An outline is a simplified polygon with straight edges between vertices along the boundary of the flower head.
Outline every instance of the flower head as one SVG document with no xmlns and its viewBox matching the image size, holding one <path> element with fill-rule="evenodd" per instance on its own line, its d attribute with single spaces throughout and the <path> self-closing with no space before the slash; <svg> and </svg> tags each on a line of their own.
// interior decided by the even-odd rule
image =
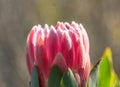
<svg viewBox="0 0 120 87">
<path fill-rule="evenodd" d="M 27 38 L 26 57 L 28 68 L 28 69 L 31 75 L 31 73 L 33 64 L 35 63 L 37 65 L 39 77 L 41 87 L 45 87 L 50 71 L 51 67 L 54 65 L 55 65 L 59 66 L 63 74 L 68 67 L 72 70 L 80 87 L 84 85 L 87 80 L 90 71 L 90 67 L 89 50 L 89 41 L 88 36 L 85 30 L 82 25 L 83 24 L 78 24 L 74 22 L 73 22 L 70 24 L 66 22 L 64 23 L 58 22 L 56 26 L 48 26 L 46 23 L 43 28 L 41 25 L 35 26 L 32 29 L 29 34 Z"/>
</svg>

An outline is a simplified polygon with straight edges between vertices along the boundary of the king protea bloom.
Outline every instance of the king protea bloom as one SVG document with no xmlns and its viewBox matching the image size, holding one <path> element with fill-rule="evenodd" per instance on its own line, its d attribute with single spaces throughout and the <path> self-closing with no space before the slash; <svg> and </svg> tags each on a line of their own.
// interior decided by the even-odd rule
<svg viewBox="0 0 120 87">
<path fill-rule="evenodd" d="M 73 22 L 70 24 L 66 22 L 64 23 L 58 22 L 56 26 L 55 27 L 51 25 L 52 26 L 48 26 L 46 23 L 43 28 L 41 25 L 35 26 L 32 29 L 28 35 L 27 39 L 26 56 L 27 63 L 28 69 L 31 75 L 33 65 L 36 64 L 38 71 L 39 77 L 40 87 L 46 87 L 47 85 L 47 81 L 49 76 L 50 70 L 53 65 L 57 65 L 61 70 L 62 73 L 69 67 L 72 71 L 76 79 L 78 86 L 78 87 L 82 87 L 86 85 L 85 84 L 89 75 L 90 70 L 90 66 L 89 49 L 89 41 L 88 36 L 82 24 L 80 24 Z"/>
</svg>

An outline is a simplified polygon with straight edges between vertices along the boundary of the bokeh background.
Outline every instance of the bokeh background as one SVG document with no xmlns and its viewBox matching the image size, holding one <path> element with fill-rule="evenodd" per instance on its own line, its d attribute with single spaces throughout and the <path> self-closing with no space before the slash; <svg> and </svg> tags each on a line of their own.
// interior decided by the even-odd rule
<svg viewBox="0 0 120 87">
<path fill-rule="evenodd" d="M 90 54 L 92 63 L 95 64 L 97 61 L 101 56 L 105 48 L 109 46 L 112 50 L 113 54 L 113 61 L 115 70 L 119 77 L 120 77 L 120 0 L 0 0 L 0 87 L 29 87 L 29 83 L 30 77 L 26 66 L 25 53 L 25 44 L 27 35 L 31 28 L 35 25 L 39 24 L 43 25 L 46 23 L 50 25 L 52 24 L 55 25 L 57 21 L 61 21 L 65 22 L 66 21 L 70 23 L 74 20 L 75 21 L 79 23 L 82 23 L 83 25 L 86 29 L 88 33 L 90 41 Z"/>
</svg>

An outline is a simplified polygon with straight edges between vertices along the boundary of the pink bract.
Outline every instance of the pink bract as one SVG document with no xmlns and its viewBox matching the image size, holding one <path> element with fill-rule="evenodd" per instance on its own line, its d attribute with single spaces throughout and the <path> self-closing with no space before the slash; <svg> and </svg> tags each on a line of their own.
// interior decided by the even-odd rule
<svg viewBox="0 0 120 87">
<path fill-rule="evenodd" d="M 63 73 L 68 67 L 72 70 L 77 81 L 79 87 L 83 87 L 85 84 L 89 75 L 90 70 L 90 66 L 89 49 L 89 41 L 88 36 L 82 24 L 80 24 L 73 22 L 70 24 L 66 22 L 64 23 L 58 22 L 56 26 L 48 26 L 46 23 L 43 28 L 41 25 L 35 26 L 32 29 L 28 35 L 26 44 L 26 57 L 28 69 L 30 73 L 31 74 L 34 63 L 37 65 L 39 77 L 40 85 L 40 87 L 46 87 L 47 82 L 51 67 L 54 65 L 58 65 Z"/>
</svg>

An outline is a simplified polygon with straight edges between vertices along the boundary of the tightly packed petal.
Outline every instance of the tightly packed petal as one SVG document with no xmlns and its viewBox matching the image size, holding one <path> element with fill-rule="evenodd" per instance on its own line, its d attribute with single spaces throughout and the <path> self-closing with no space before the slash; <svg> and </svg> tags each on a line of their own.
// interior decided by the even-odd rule
<svg viewBox="0 0 120 87">
<path fill-rule="evenodd" d="M 64 23 L 58 22 L 56 26 L 48 26 L 46 23 L 43 28 L 40 25 L 36 26 L 33 27 L 29 34 L 27 38 L 26 57 L 28 68 L 28 69 L 31 75 L 31 73 L 34 62 L 37 66 L 39 75 L 40 87 L 45 87 L 47 86 L 47 82 L 51 67 L 54 65 L 55 65 L 59 66 L 63 74 L 68 67 L 73 71 L 73 72 L 76 78 L 79 87 L 83 87 L 89 75 L 90 69 L 89 49 L 89 41 L 88 36 L 85 30 L 81 24 L 76 24 L 78 23 L 73 22 L 70 24 L 66 22 Z"/>
</svg>

